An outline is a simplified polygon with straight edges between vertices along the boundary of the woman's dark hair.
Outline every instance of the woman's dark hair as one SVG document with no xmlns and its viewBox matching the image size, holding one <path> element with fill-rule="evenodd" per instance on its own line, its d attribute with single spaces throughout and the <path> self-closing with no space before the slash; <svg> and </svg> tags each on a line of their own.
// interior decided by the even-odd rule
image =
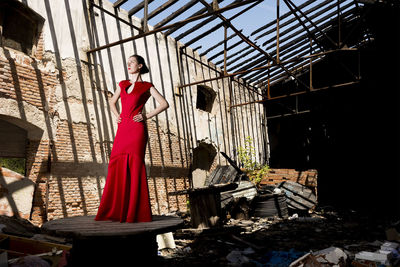
<svg viewBox="0 0 400 267">
<path fill-rule="evenodd" d="M 133 55 L 129 57 L 135 57 L 137 61 L 137 63 L 142 65 L 142 68 L 140 70 L 140 74 L 144 74 L 149 72 L 149 70 L 145 62 L 143 57 L 139 55 Z"/>
</svg>

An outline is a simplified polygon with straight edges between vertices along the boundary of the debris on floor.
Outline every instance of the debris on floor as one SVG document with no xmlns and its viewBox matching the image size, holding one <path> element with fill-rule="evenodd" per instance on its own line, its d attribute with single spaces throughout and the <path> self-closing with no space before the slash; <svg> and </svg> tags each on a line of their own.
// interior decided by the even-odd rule
<svg viewBox="0 0 400 267">
<path fill-rule="evenodd" d="M 67 266 L 67 256 L 72 246 L 67 239 L 51 236 L 41 233 L 40 228 L 33 225 L 27 220 L 22 218 L 0 215 L 0 222 L 1 226 L 0 237 L 0 266 L 18 267 L 27 266 L 44 266 L 58 267 Z"/>
<path fill-rule="evenodd" d="M 398 229 L 399 225 L 387 219 L 381 218 L 371 218 L 353 211 L 335 211 L 318 209 L 309 212 L 307 216 L 301 216 L 291 213 L 288 218 L 272 217 L 251 217 L 247 219 L 239 219 L 229 218 L 221 228 L 199 229 L 192 229 L 190 225 L 173 233 L 176 245 L 176 249 L 162 249 L 160 255 L 160 266 L 230 266 L 287 266 L 296 267 L 319 266 L 399 266 L 399 242 L 387 240 L 387 229 Z"/>
</svg>

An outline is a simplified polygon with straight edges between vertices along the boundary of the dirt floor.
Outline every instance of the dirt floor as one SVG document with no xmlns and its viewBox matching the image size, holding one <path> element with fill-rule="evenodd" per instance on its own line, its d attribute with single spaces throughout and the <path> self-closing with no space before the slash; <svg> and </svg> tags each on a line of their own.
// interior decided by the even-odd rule
<svg viewBox="0 0 400 267">
<path fill-rule="evenodd" d="M 161 249 L 158 262 L 160 266 L 266 266 L 287 266 L 296 259 L 309 252 L 314 252 L 331 247 L 337 247 L 344 251 L 348 258 L 339 265 L 344 266 L 355 266 L 354 255 L 361 251 L 375 251 L 379 249 L 382 243 L 387 240 L 386 230 L 392 228 L 399 230 L 400 222 L 379 218 L 372 219 L 355 212 L 318 211 L 296 218 L 292 215 L 289 219 L 271 218 L 252 218 L 248 220 L 239 220 L 229 219 L 221 228 L 199 230 L 190 228 L 189 218 L 186 218 L 186 227 L 173 233 L 176 246 L 176 249 Z M 391 266 L 400 266 L 395 263 Z M 368 266 L 380 266 L 378 264 Z"/>
</svg>

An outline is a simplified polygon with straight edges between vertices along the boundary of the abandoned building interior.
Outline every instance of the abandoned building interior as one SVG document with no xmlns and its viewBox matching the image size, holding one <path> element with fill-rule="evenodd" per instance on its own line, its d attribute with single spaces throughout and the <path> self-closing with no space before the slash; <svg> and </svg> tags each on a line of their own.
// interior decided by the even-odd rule
<svg viewBox="0 0 400 267">
<path fill-rule="evenodd" d="M 400 220 L 399 137 L 399 46 L 399 1 L 379 0 L 198 0 L 177 1 L 89 0 L 74 1 L 62 0 L 1 0 L 0 7 L 0 150 L 1 214 L 27 220 L 38 227 L 49 221 L 77 216 L 91 216 L 96 214 L 107 174 L 108 162 L 118 125 L 108 103 L 121 80 L 128 79 L 127 60 L 133 53 L 145 57 L 150 70 L 143 78 L 151 82 L 168 101 L 170 109 L 147 121 L 149 137 L 145 159 L 151 206 L 154 215 L 189 212 L 192 207 L 187 192 L 210 184 L 210 176 L 224 166 L 236 166 L 245 171 L 243 151 L 250 148 L 250 162 L 256 167 L 267 166 L 269 170 L 258 180 L 258 186 L 274 186 L 286 180 L 312 186 L 319 207 L 359 212 L 369 218 L 388 218 L 393 221 Z M 266 4 L 273 10 L 273 16 L 246 19 L 246 23 L 257 27 L 251 31 L 237 19 Z M 153 110 L 158 104 L 151 98 L 145 106 L 146 111 Z"/>
</svg>

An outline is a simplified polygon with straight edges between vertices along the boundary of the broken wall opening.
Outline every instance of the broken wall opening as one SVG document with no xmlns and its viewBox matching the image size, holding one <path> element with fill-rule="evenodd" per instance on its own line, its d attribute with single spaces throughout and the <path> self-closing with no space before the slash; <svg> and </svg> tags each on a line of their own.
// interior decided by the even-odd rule
<svg viewBox="0 0 400 267">
<path fill-rule="evenodd" d="M 0 140 L 2 140 L 0 143 L 0 167 L 6 167 L 21 174 L 21 175 L 25 175 L 25 164 L 26 150 L 26 146 L 28 142 L 27 135 L 27 131 L 15 125 L 4 120 L 0 119 Z"/>
<path fill-rule="evenodd" d="M 203 85 L 197 85 L 197 91 L 196 108 L 211 113 L 212 109 L 216 95 L 215 91 L 211 88 L 207 86 Z"/>
<path fill-rule="evenodd" d="M 215 147 L 211 144 L 204 142 L 200 142 L 198 146 L 193 149 L 193 170 L 192 175 L 193 183 L 193 187 L 200 187 L 204 186 L 205 181 L 208 175 L 209 175 L 210 169 L 215 158 L 217 153 Z"/>
<path fill-rule="evenodd" d="M 11 48 L 23 52 L 28 55 L 33 55 L 36 51 L 40 35 L 44 22 L 44 18 L 25 5 L 17 1 L 7 0 L 3 0 L 0 4 L 0 32 L 1 36 L 0 45 Z"/>
</svg>

